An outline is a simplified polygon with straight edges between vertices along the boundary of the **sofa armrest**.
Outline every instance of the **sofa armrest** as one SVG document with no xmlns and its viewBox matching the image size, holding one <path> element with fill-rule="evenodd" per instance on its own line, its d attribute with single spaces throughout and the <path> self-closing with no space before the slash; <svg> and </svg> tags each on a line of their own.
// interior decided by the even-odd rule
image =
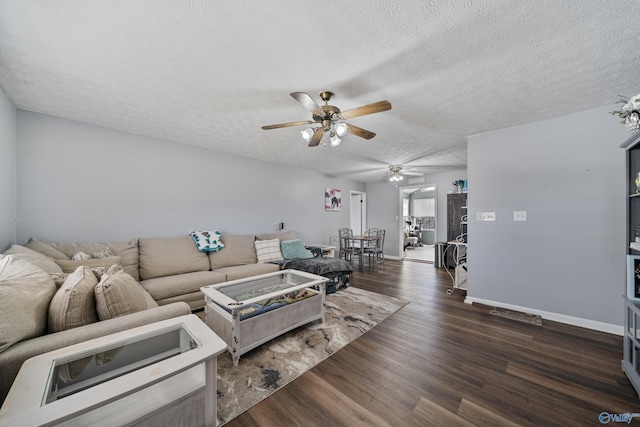
<svg viewBox="0 0 640 427">
<path fill-rule="evenodd" d="M 183 302 L 177 302 L 122 316 L 59 332 L 32 338 L 15 344 L 0 353 L 0 403 L 4 401 L 21 366 L 29 358 L 51 351 L 102 336 L 167 319 L 191 313 L 189 305 Z"/>
</svg>

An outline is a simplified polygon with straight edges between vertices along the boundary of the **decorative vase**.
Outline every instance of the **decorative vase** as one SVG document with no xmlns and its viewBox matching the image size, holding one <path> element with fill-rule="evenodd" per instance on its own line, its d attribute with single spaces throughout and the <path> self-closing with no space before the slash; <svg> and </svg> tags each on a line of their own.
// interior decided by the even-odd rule
<svg viewBox="0 0 640 427">
<path fill-rule="evenodd" d="M 640 172 L 638 172 L 635 179 L 636 191 L 636 193 L 640 193 Z"/>
<path fill-rule="evenodd" d="M 631 113 L 625 118 L 625 125 L 630 132 L 634 132 L 640 130 L 640 114 L 635 111 Z"/>
</svg>

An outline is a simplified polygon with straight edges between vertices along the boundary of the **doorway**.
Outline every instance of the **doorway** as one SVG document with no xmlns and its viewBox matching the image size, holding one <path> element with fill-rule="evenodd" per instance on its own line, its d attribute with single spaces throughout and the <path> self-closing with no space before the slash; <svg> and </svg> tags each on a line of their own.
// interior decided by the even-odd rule
<svg viewBox="0 0 640 427">
<path fill-rule="evenodd" d="M 400 212 L 402 212 L 402 220 L 400 226 L 400 253 L 405 260 L 433 263 L 435 258 L 435 245 L 437 233 L 437 184 L 423 184 L 419 186 L 403 187 L 399 189 L 400 195 Z"/>
<path fill-rule="evenodd" d="M 366 223 L 366 193 L 358 191 L 351 191 L 350 196 L 350 227 L 355 235 L 363 235 L 367 228 Z"/>
</svg>

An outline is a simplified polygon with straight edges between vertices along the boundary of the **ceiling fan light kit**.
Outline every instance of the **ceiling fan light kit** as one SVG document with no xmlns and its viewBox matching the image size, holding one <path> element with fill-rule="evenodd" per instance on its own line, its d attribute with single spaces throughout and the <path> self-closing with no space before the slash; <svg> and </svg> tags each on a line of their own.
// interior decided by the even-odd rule
<svg viewBox="0 0 640 427">
<path fill-rule="evenodd" d="M 303 139 L 307 142 L 309 147 L 314 147 L 320 145 L 326 146 L 328 142 L 322 141 L 325 134 L 328 134 L 329 146 L 336 147 L 342 142 L 341 137 L 349 133 L 365 139 L 372 139 L 376 134 L 366 130 L 346 123 L 344 120 L 384 111 L 391 109 L 391 104 L 385 100 L 341 112 L 340 108 L 327 104 L 334 94 L 329 91 L 323 91 L 319 95 L 326 105 L 319 106 L 308 94 L 301 92 L 294 92 L 289 94 L 312 114 L 313 121 L 298 121 L 272 125 L 262 126 L 262 130 L 268 130 L 293 126 L 320 124 L 320 126 L 307 128 L 301 132 Z"/>
<path fill-rule="evenodd" d="M 403 166 L 401 165 L 390 165 L 389 168 L 390 181 L 396 188 L 398 185 L 399 181 L 403 180 L 402 170 Z"/>
</svg>

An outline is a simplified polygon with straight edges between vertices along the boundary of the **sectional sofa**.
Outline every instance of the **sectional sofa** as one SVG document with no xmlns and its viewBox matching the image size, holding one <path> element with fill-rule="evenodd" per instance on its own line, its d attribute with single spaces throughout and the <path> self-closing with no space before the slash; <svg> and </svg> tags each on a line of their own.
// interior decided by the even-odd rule
<svg viewBox="0 0 640 427">
<path fill-rule="evenodd" d="M 278 265 L 258 262 L 254 241 L 259 240 L 273 240 L 288 241 L 297 239 L 295 233 L 291 231 L 277 233 L 236 235 L 224 233 L 224 248 L 217 252 L 200 252 L 190 236 L 139 238 L 135 240 L 105 243 L 73 243 L 45 242 L 32 238 L 24 246 L 48 256 L 53 259 L 62 267 L 63 271 L 69 273 L 80 265 L 102 266 L 120 263 L 125 271 L 137 280 L 159 305 L 182 301 L 188 303 L 192 310 L 204 307 L 204 297 L 199 288 L 203 286 L 275 271 L 279 269 Z M 112 252 L 113 256 L 100 259 L 78 260 L 70 260 L 74 255 L 83 252 L 87 254 L 94 254 L 107 249 Z"/>
<path fill-rule="evenodd" d="M 173 237 L 139 238 L 131 241 L 79 243 L 48 242 L 33 238 L 23 245 L 14 245 L 0 256 L 0 404 L 4 400 L 22 363 L 33 356 L 94 338 L 130 328 L 189 313 L 205 306 L 204 296 L 199 289 L 203 286 L 280 270 L 279 264 L 258 262 L 255 245 L 256 240 L 270 240 L 291 241 L 297 239 L 294 232 L 277 233 L 237 235 L 223 234 L 224 248 L 216 252 L 200 252 L 191 236 Z"/>
</svg>

